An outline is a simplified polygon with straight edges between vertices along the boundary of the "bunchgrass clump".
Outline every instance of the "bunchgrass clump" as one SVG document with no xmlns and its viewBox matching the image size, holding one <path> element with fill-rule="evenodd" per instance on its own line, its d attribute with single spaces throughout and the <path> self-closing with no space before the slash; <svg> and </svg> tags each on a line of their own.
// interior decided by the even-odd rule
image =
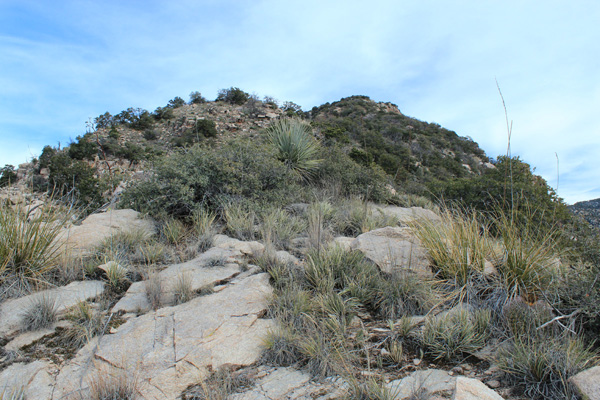
<svg viewBox="0 0 600 400">
<path fill-rule="evenodd" d="M 189 273 L 180 273 L 177 277 L 173 290 L 174 304 L 176 305 L 185 303 L 189 301 L 193 298 L 194 294 L 192 287 L 192 281 Z"/>
<path fill-rule="evenodd" d="M 257 233 L 255 227 L 257 219 L 256 213 L 237 203 L 232 203 L 224 206 L 223 208 L 227 232 L 236 238 L 242 240 L 255 240 Z"/>
<path fill-rule="evenodd" d="M 346 400 L 393 400 L 397 398 L 390 390 L 374 379 L 371 378 L 362 383 L 356 379 L 351 379 L 348 392 L 343 399 Z"/>
<path fill-rule="evenodd" d="M 115 368 L 113 371 L 100 371 L 91 379 L 89 387 L 89 400 L 132 400 L 137 398 L 137 392 L 138 382 L 136 378 L 128 374 L 127 371 Z"/>
<path fill-rule="evenodd" d="M 397 226 L 398 220 L 396 217 L 387 215 L 379 210 L 375 210 L 369 203 L 358 198 L 347 199 L 342 201 L 337 206 L 333 221 L 334 229 L 341 235 L 354 237 L 372 230 L 389 226 Z"/>
<path fill-rule="evenodd" d="M 192 215 L 192 226 L 197 239 L 199 252 L 203 252 L 212 247 L 214 238 L 216 232 L 215 225 L 216 215 L 212 212 L 208 211 L 204 208 L 197 208 Z"/>
<path fill-rule="evenodd" d="M 155 271 L 151 271 L 148 275 L 144 282 L 144 290 L 146 297 L 151 309 L 156 310 L 163 305 L 162 296 L 163 298 L 163 291 L 161 278 L 159 274 Z"/>
<path fill-rule="evenodd" d="M 598 353 L 578 339 L 564 336 L 557 337 L 535 338 L 524 337 L 513 340 L 510 346 L 502 348 L 496 355 L 496 361 L 500 369 L 509 374 L 514 384 L 522 386 L 526 395 L 533 398 L 546 399 L 572 399 L 577 398 L 567 379 L 583 370 L 596 365 L 598 360 Z"/>
<path fill-rule="evenodd" d="M 285 249 L 289 248 L 290 241 L 298 236 L 307 229 L 307 225 L 304 219 L 289 214 L 284 210 L 275 208 L 265 212 L 262 216 L 262 221 L 260 225 L 260 229 L 261 237 L 266 245 Z"/>
<path fill-rule="evenodd" d="M 95 336 L 101 333 L 104 325 L 102 315 L 94 309 L 90 303 L 85 301 L 81 301 L 68 313 L 67 318 L 74 324 L 66 333 L 66 337 L 69 343 L 75 348 L 80 348 L 86 344 Z"/>
<path fill-rule="evenodd" d="M 447 361 L 458 360 L 466 354 L 474 352 L 483 347 L 487 338 L 487 333 L 481 331 L 482 327 L 475 322 L 473 317 L 470 312 L 464 309 L 453 310 L 441 316 L 430 317 L 425 324 L 421 339 L 425 353 L 435 360 L 443 360 Z"/>
<path fill-rule="evenodd" d="M 149 266 L 166 262 L 169 258 L 169 252 L 167 247 L 163 243 L 151 241 L 144 244 L 139 248 L 139 252 L 143 261 L 146 266 Z"/>
<path fill-rule="evenodd" d="M 50 327 L 56 322 L 58 314 L 56 299 L 47 294 L 40 294 L 35 296 L 34 296 L 30 303 L 22 313 L 21 318 L 21 328 L 25 331 L 34 331 Z"/>
<path fill-rule="evenodd" d="M 459 288 L 463 288 L 467 286 L 474 274 L 483 274 L 486 258 L 490 251 L 487 225 L 482 223 L 475 212 L 468 213 L 458 210 L 452 210 L 445 208 L 440 214 L 441 218 L 440 222 L 423 219 L 416 220 L 410 224 L 416 235 L 427 250 L 439 275 L 443 279 L 451 281 Z"/>
<path fill-rule="evenodd" d="M 198 385 L 187 391 L 184 398 L 187 400 L 228 400 L 232 394 L 242 391 L 244 389 L 252 386 L 254 382 L 248 375 L 242 372 L 235 372 L 224 366 L 211 373 L 205 380 Z"/>
<path fill-rule="evenodd" d="M 0 400 L 26 400 L 25 393 L 25 387 L 21 385 L 9 387 L 3 387 L 0 392 Z"/>
<path fill-rule="evenodd" d="M 162 222 L 160 231 L 161 235 L 165 242 L 171 245 L 178 246 L 182 245 L 185 242 L 189 235 L 189 231 L 185 224 L 179 220 L 174 218 L 167 218 Z"/>
</svg>

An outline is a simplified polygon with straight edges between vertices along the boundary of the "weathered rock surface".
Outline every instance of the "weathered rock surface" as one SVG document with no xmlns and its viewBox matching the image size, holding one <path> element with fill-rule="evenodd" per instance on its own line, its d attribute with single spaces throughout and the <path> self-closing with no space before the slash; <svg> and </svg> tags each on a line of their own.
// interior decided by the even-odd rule
<svg viewBox="0 0 600 400">
<path fill-rule="evenodd" d="M 265 372 L 264 376 L 257 380 L 253 388 L 244 392 L 231 395 L 230 400 L 270 400 L 274 399 L 283 400 L 320 400 L 337 399 L 343 397 L 344 391 L 336 386 L 333 382 L 325 382 L 321 383 L 311 382 L 311 377 L 306 373 L 290 368 L 275 368 Z"/>
<path fill-rule="evenodd" d="M 396 380 L 389 383 L 387 385 L 396 400 L 401 400 L 409 398 L 414 395 L 421 393 L 431 395 L 438 393 L 450 394 L 454 391 L 456 383 L 456 378 L 452 376 L 446 371 L 434 369 L 416 371 L 405 377 L 400 380 Z"/>
<path fill-rule="evenodd" d="M 257 256 L 265 249 L 264 245 L 256 241 L 243 241 L 223 235 L 218 234 L 214 236 L 213 242 L 213 246 L 227 250 L 233 250 L 239 252 L 243 255 L 252 257 Z"/>
<path fill-rule="evenodd" d="M 210 295 L 196 298 L 186 303 L 172 307 L 166 307 L 130 320 L 119 327 L 114 334 L 105 335 L 98 341 L 92 342 L 78 352 L 77 356 L 64 367 L 58 375 L 54 398 L 69 398 L 69 394 L 81 390 L 84 394 L 97 371 L 111 367 L 117 370 L 136 371 L 140 396 L 145 399 L 176 399 L 186 387 L 199 382 L 206 376 L 209 367 L 215 369 L 225 364 L 240 365 L 249 365 L 257 361 L 261 348 L 262 339 L 274 325 L 274 321 L 260 318 L 265 312 L 268 297 L 272 291 L 267 274 L 261 273 L 228 285 L 224 290 Z"/>
<path fill-rule="evenodd" d="M 84 254 L 101 244 L 103 240 L 120 231 L 131 231 L 138 230 L 149 236 L 154 235 L 156 231 L 153 221 L 140 218 L 140 213 L 130 209 L 124 209 L 122 210 L 110 210 L 106 212 L 89 215 L 80 225 L 72 226 L 60 233 L 57 239 L 71 254 L 76 255 Z"/>
<path fill-rule="evenodd" d="M 383 213 L 384 215 L 396 218 L 398 222 L 405 225 L 420 219 L 427 220 L 433 222 L 441 222 L 441 218 L 437 214 L 430 210 L 420 207 L 410 207 L 410 208 L 389 205 L 385 206 L 374 206 L 373 208 Z"/>
<path fill-rule="evenodd" d="M 52 325 L 51 327 L 35 331 L 24 332 L 19 334 L 12 340 L 3 347 L 7 351 L 18 351 L 19 349 L 43 338 L 54 333 L 57 327 L 62 327 L 64 328 L 72 326 L 70 322 L 65 320 L 61 320 Z"/>
<path fill-rule="evenodd" d="M 99 281 L 75 281 L 66 286 L 42 291 L 29 295 L 20 298 L 8 300 L 0 304 L 0 337 L 5 337 L 14 335 L 20 328 L 23 311 L 27 309 L 39 296 L 46 296 L 55 301 L 56 309 L 58 313 L 60 313 L 82 301 L 98 296 L 104 291 L 104 283 Z"/>
<path fill-rule="evenodd" d="M 54 382 L 54 375 L 56 368 L 51 362 L 38 360 L 28 364 L 20 363 L 16 363 L 11 365 L 0 373 L 0 395 L 5 389 L 7 394 L 14 390 L 18 390 L 22 388 L 25 399 L 31 399 L 42 400 L 51 399 Z"/>
<path fill-rule="evenodd" d="M 570 378 L 569 380 L 575 387 L 584 400 L 600 400 L 600 366 L 596 366 L 583 371 Z"/>
<path fill-rule="evenodd" d="M 233 250 L 229 250 L 218 248 L 213 248 L 202 254 L 194 259 L 184 263 L 172 265 L 158 273 L 158 278 L 162 285 L 162 304 L 173 304 L 174 293 L 175 286 L 180 279 L 188 279 L 192 290 L 195 291 L 201 288 L 232 277 L 240 272 L 239 264 L 231 263 L 239 253 Z M 151 306 L 147 299 L 144 280 L 132 284 L 126 293 L 113 308 L 111 312 L 117 312 L 121 311 L 128 312 L 144 312 L 150 310 Z M 221 262 L 223 265 L 207 266 L 207 264 Z"/>
<path fill-rule="evenodd" d="M 454 394 L 452 398 L 454 400 L 503 400 L 503 397 L 498 394 L 483 383 L 476 379 L 464 377 L 457 377 L 456 382 L 456 386 Z"/>
<path fill-rule="evenodd" d="M 367 258 L 377 264 L 382 271 L 390 273 L 394 271 L 409 269 L 423 275 L 432 275 L 429 266 L 430 263 L 425 249 L 420 244 L 418 240 L 407 227 L 387 227 L 378 229 L 359 235 L 351 244 L 351 249 L 357 249 L 364 253 Z"/>
</svg>

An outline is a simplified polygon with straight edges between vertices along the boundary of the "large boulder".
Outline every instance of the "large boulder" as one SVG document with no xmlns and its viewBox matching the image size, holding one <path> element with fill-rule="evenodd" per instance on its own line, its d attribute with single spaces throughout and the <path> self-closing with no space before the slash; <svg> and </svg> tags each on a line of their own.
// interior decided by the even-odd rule
<svg viewBox="0 0 600 400">
<path fill-rule="evenodd" d="M 434 211 L 420 207 L 401 207 L 390 205 L 385 206 L 374 206 L 373 208 L 387 216 L 395 218 L 400 224 L 407 225 L 417 220 L 427 220 L 436 223 L 441 222 L 441 218 Z"/>
<path fill-rule="evenodd" d="M 28 364 L 22 363 L 16 363 L 9 366 L 0 373 L 0 398 L 20 398 L 42 400 L 48 400 L 52 398 L 54 378 L 57 369 L 51 362 L 38 360 Z M 22 389 L 23 397 L 11 397 L 10 394 L 17 392 Z M 7 397 L 2 397 L 3 393 Z"/>
<path fill-rule="evenodd" d="M 6 337 L 13 336 L 20 328 L 23 312 L 35 302 L 38 297 L 42 296 L 54 301 L 56 310 L 59 314 L 74 306 L 78 303 L 97 296 L 101 294 L 104 290 L 104 283 L 99 281 L 75 281 L 66 286 L 56 288 L 42 291 L 19 298 L 8 300 L 0 304 L 0 337 Z"/>
<path fill-rule="evenodd" d="M 82 221 L 81 225 L 77 225 L 71 226 L 60 233 L 57 239 L 65 248 L 67 252 L 73 255 L 82 255 L 92 250 L 102 243 L 105 239 L 116 233 L 123 231 L 139 231 L 148 236 L 154 235 L 156 232 L 155 223 L 151 220 L 146 218 L 142 218 L 140 213 L 131 209 L 115 210 L 112 209 L 105 212 L 91 215 Z"/>
<path fill-rule="evenodd" d="M 263 337 L 275 326 L 272 320 L 263 318 L 271 291 L 268 274 L 261 273 L 228 285 L 225 289 L 213 294 L 196 298 L 189 302 L 173 307 L 166 307 L 130 320 L 117 328 L 116 333 L 107 335 L 86 345 L 59 373 L 53 398 L 79 398 L 89 390 L 90 381 L 109 368 L 119 371 L 136 371 L 138 392 L 144 399 L 177 399 L 185 388 L 201 381 L 211 369 L 215 369 L 227 364 L 243 366 L 255 363 L 259 358 Z"/>
<path fill-rule="evenodd" d="M 577 390 L 584 400 L 600 400 L 600 366 L 596 366 L 578 373 L 569 379 L 569 381 Z"/>
<path fill-rule="evenodd" d="M 476 379 L 464 377 L 461 376 L 456 378 L 456 386 L 454 394 L 452 398 L 454 400 L 503 400 L 503 397 L 498 394 L 483 383 Z"/>
<path fill-rule="evenodd" d="M 387 227 L 378 229 L 360 235 L 349 245 L 353 249 L 359 250 L 364 254 L 366 258 L 378 265 L 381 270 L 388 273 L 401 270 L 412 270 L 422 275 L 427 276 L 431 275 L 430 264 L 426 251 L 408 227 Z"/>
</svg>

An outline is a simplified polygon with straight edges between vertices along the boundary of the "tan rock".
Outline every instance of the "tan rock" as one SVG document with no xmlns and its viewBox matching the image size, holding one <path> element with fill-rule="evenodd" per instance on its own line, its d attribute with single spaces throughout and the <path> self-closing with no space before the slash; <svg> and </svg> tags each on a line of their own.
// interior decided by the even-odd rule
<svg viewBox="0 0 600 400">
<path fill-rule="evenodd" d="M 104 291 L 104 283 L 99 281 L 77 281 L 69 284 L 69 285 L 53 289 L 41 291 L 36 293 L 19 298 L 5 301 L 0 306 L 0 337 L 8 337 L 14 335 L 20 328 L 23 311 L 27 309 L 38 296 L 46 296 L 55 301 L 56 309 L 58 313 L 62 313 L 79 302 L 98 296 Z"/>
<path fill-rule="evenodd" d="M 441 218 L 431 210 L 420 207 L 400 207 L 391 205 L 381 206 L 373 205 L 372 209 L 382 212 L 384 215 L 396 218 L 401 224 L 408 224 L 413 221 L 422 219 L 434 222 L 441 222 Z"/>
<path fill-rule="evenodd" d="M 401 400 L 409 398 L 417 393 L 424 392 L 430 395 L 442 392 L 451 394 L 454 390 L 456 382 L 456 378 L 452 376 L 446 371 L 435 369 L 428 370 L 418 370 L 405 377 L 400 380 L 396 380 L 391 382 L 386 385 L 394 395 L 394 400 Z"/>
<path fill-rule="evenodd" d="M 503 397 L 498 394 L 483 383 L 477 379 L 462 377 L 456 377 L 456 386 L 454 394 L 452 398 L 454 400 L 503 400 Z"/>
<path fill-rule="evenodd" d="M 213 242 L 213 246 L 228 250 L 235 250 L 240 252 L 244 255 L 252 257 L 257 256 L 265 249 L 264 245 L 256 241 L 243 241 L 223 235 L 215 235 Z"/>
<path fill-rule="evenodd" d="M 378 265 L 381 270 L 388 273 L 401 270 L 412 270 L 418 273 L 426 276 L 430 276 L 431 272 L 429 268 L 430 263 L 425 249 L 421 246 L 418 239 L 412 234 L 410 229 L 406 227 L 387 227 L 378 229 L 359 235 L 351 244 L 351 248 L 359 250 L 365 254 L 366 258 Z"/>
<path fill-rule="evenodd" d="M 156 230 L 153 221 L 140 218 L 140 213 L 130 209 L 122 210 L 110 210 L 103 213 L 93 214 L 89 216 L 78 226 L 72 226 L 60 233 L 57 239 L 64 247 L 74 255 L 81 255 L 92 250 L 100 244 L 107 238 L 120 231 L 128 231 L 139 230 L 149 236 L 155 234 Z"/>
<path fill-rule="evenodd" d="M 577 390 L 584 400 L 600 400 L 600 366 L 596 366 L 578 373 L 569 379 L 569 381 Z"/>
<path fill-rule="evenodd" d="M 81 393 L 85 393 L 95 372 L 109 365 L 117 369 L 136 371 L 139 384 L 138 390 L 142 398 L 176 399 L 185 388 L 202 380 L 206 375 L 209 367 L 215 369 L 225 364 L 240 365 L 249 365 L 257 361 L 260 354 L 262 339 L 273 326 L 273 321 L 261 318 L 266 308 L 271 289 L 268 275 L 263 273 L 252 276 L 217 293 L 197 298 L 187 303 L 172 307 L 166 307 L 133 319 L 120 326 L 116 334 L 106 335 L 96 345 L 92 342 L 78 352 L 77 356 L 61 371 L 57 378 L 55 398 L 82 389 Z"/>
<path fill-rule="evenodd" d="M 13 390 L 23 389 L 24 398 L 28 399 L 45 400 L 50 400 L 52 397 L 54 381 L 54 376 L 56 368 L 51 362 L 38 360 L 28 364 L 20 363 L 12 364 L 0 373 L 0 395 L 2 390 L 6 390 L 8 394 Z"/>
</svg>

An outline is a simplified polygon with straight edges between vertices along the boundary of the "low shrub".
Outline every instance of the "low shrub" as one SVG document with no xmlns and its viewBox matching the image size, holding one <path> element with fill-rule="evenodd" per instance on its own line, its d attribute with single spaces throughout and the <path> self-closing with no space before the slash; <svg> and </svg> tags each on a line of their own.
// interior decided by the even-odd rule
<svg viewBox="0 0 600 400">
<path fill-rule="evenodd" d="M 221 89 L 218 91 L 218 95 L 215 101 L 223 101 L 235 105 L 243 105 L 250 97 L 250 95 L 242 90 L 236 87 L 232 87 L 228 89 Z"/>
<path fill-rule="evenodd" d="M 117 399 L 122 400 L 133 400 L 137 398 L 138 388 L 138 382 L 136 378 L 131 376 L 126 370 L 116 369 L 109 371 L 98 371 L 96 375 L 91 379 L 89 387 L 90 388 L 89 397 L 90 400 L 113 400 Z"/>
<path fill-rule="evenodd" d="M 203 382 L 189 390 L 184 394 L 183 399 L 188 400 L 225 400 L 230 399 L 232 394 L 239 392 L 246 388 L 251 387 L 254 382 L 248 375 L 242 372 L 232 372 L 227 366 L 223 366 L 210 374 Z"/>
</svg>

